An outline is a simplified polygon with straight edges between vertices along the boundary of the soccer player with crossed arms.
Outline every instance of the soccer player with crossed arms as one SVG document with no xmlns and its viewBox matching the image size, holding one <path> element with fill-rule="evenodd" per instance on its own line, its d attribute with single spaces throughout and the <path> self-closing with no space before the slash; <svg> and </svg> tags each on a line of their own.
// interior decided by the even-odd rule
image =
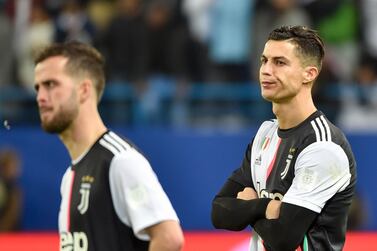
<svg viewBox="0 0 377 251">
<path fill-rule="evenodd" d="M 275 251 L 298 250 L 342 250 L 345 240 L 348 210 L 354 194 L 356 179 L 356 163 L 350 146 L 341 130 L 332 124 L 314 105 L 311 92 L 315 81 L 321 70 L 324 53 L 324 46 L 322 40 L 315 31 L 303 26 L 284 26 L 271 31 L 261 56 L 259 79 L 262 97 L 271 102 L 276 119 L 263 122 L 253 140 L 248 146 L 241 166 L 232 173 L 214 199 L 212 206 L 212 224 L 217 228 L 239 231 L 251 224 L 254 230 L 250 244 L 250 251 L 270 250 Z"/>
</svg>

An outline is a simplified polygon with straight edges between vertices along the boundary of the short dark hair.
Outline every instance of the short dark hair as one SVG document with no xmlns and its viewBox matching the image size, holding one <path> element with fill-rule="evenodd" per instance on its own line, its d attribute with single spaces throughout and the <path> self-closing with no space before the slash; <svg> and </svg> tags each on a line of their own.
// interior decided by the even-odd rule
<svg viewBox="0 0 377 251">
<path fill-rule="evenodd" d="M 279 41 L 286 40 L 291 40 L 297 47 L 297 51 L 301 57 L 303 55 L 304 64 L 308 61 L 316 64 L 319 70 L 321 69 L 324 56 L 325 53 L 324 48 L 324 44 L 322 40 L 316 31 L 305 26 L 282 26 L 275 29 L 268 35 L 268 40 L 275 40 Z"/>
<path fill-rule="evenodd" d="M 97 94 L 97 102 L 101 99 L 104 89 L 105 82 L 104 65 L 104 60 L 100 52 L 99 52 L 93 47 L 87 44 L 75 41 L 71 41 L 64 43 L 55 43 L 48 46 L 42 49 L 36 57 L 34 61 L 35 65 L 51 57 L 58 56 L 62 56 L 67 58 L 68 60 L 66 65 L 66 69 L 68 73 L 73 75 L 86 74 L 90 77 L 94 84 Z"/>
</svg>

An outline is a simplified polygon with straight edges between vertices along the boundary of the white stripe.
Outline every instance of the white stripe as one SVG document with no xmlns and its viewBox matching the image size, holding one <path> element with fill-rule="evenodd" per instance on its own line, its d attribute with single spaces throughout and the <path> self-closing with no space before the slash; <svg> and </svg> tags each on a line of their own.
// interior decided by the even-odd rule
<svg viewBox="0 0 377 251">
<path fill-rule="evenodd" d="M 320 119 L 319 118 L 318 116 L 316 119 L 316 123 L 317 122 L 320 129 L 321 134 L 322 138 L 322 141 L 327 141 L 326 138 L 325 130 L 322 124 Z"/>
<path fill-rule="evenodd" d="M 108 142 L 114 146 L 116 148 L 120 150 L 118 151 L 122 151 L 122 152 L 126 150 L 123 146 L 116 141 L 108 135 L 106 133 L 103 138 Z"/>
<path fill-rule="evenodd" d="M 114 155 L 117 155 L 120 151 L 116 149 L 113 145 L 109 144 L 108 142 L 103 139 L 102 139 L 98 142 L 107 149 L 111 151 Z"/>
<path fill-rule="evenodd" d="M 328 124 L 326 120 L 325 120 L 323 115 L 321 116 L 320 117 L 326 129 L 328 140 L 328 141 L 332 141 L 332 139 L 330 129 Z"/>
<path fill-rule="evenodd" d="M 320 140 L 319 132 L 316 124 L 314 121 L 315 120 L 311 121 L 311 124 L 315 132 L 316 136 L 316 139 L 318 143 Z"/>
<path fill-rule="evenodd" d="M 281 179 L 284 179 L 288 172 L 289 167 L 288 169 L 289 165 L 287 165 L 283 172 L 281 174 Z"/>
<path fill-rule="evenodd" d="M 110 136 L 119 143 L 123 146 L 125 147 L 123 148 L 129 149 L 131 146 L 123 139 L 113 132 L 110 131 L 109 133 L 109 137 Z"/>
<path fill-rule="evenodd" d="M 61 191 L 62 199 L 60 207 L 59 216 L 59 231 L 61 232 L 65 232 L 69 231 L 68 226 L 68 222 L 70 214 L 69 212 L 70 208 L 69 209 L 71 195 L 72 193 L 71 189 L 74 181 L 74 172 L 70 169 L 65 175 L 62 182 L 62 186 Z"/>
</svg>

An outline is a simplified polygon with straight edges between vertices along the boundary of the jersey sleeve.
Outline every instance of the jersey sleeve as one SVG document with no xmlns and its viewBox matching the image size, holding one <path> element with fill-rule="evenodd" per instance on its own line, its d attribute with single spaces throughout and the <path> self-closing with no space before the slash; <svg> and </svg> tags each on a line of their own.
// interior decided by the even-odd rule
<svg viewBox="0 0 377 251">
<path fill-rule="evenodd" d="M 266 208 L 270 199 L 265 198 L 261 199 L 245 200 L 237 199 L 237 194 L 246 187 L 253 187 L 251 176 L 250 167 L 251 144 L 249 144 L 246 150 L 244 158 L 240 167 L 234 171 L 217 194 L 212 202 L 211 217 L 212 223 L 216 229 L 226 229 L 236 231 L 240 231 L 249 225 L 254 223 L 261 218 L 264 218 Z"/>
<path fill-rule="evenodd" d="M 251 157 L 251 148 L 252 144 L 253 143 L 249 144 L 248 145 L 245 152 L 244 157 L 241 164 L 239 168 L 235 170 L 234 171 L 229 177 L 228 179 L 246 187 L 250 187 L 254 188 L 251 176 L 250 165 L 251 165 L 250 161 Z"/>
<path fill-rule="evenodd" d="M 132 154 L 126 153 L 118 155 L 114 157 L 110 166 L 109 176 L 110 182 L 110 187 L 115 209 L 117 214 L 123 223 L 131 227 L 138 238 L 144 240 L 149 240 L 149 236 L 146 234 L 145 229 L 160 222 L 167 220 L 173 220 L 178 221 L 178 218 L 167 196 L 157 178 L 148 161 L 138 151 L 134 150 Z"/>
<path fill-rule="evenodd" d="M 340 146 L 332 142 L 316 142 L 306 147 L 298 156 L 295 167 L 295 176 L 291 186 L 285 195 L 282 201 L 309 209 L 317 213 L 320 213 L 326 202 L 337 193 L 345 189 L 350 182 L 351 176 L 349 168 L 349 162 L 345 152 Z"/>
</svg>

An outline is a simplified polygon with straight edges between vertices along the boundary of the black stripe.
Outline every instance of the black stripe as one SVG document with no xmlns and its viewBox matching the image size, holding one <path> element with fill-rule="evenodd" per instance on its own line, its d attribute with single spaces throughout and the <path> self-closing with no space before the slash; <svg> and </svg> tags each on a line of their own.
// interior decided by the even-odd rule
<svg viewBox="0 0 377 251">
<path fill-rule="evenodd" d="M 325 139 L 323 139 L 323 136 L 322 131 L 318 122 L 317 123 L 317 119 L 315 119 L 313 120 L 317 127 L 319 134 L 319 141 L 325 141 Z"/>
<path fill-rule="evenodd" d="M 113 139 L 115 141 L 125 150 L 127 150 L 127 148 L 123 145 L 127 143 L 125 141 L 121 142 L 116 138 L 114 137 L 109 133 L 110 134 L 106 134 Z"/>
<path fill-rule="evenodd" d="M 323 129 L 324 129 L 325 137 L 325 141 L 329 141 L 329 136 L 328 138 L 326 127 L 324 123 L 320 117 L 318 117 L 319 120 L 322 125 Z"/>
</svg>

